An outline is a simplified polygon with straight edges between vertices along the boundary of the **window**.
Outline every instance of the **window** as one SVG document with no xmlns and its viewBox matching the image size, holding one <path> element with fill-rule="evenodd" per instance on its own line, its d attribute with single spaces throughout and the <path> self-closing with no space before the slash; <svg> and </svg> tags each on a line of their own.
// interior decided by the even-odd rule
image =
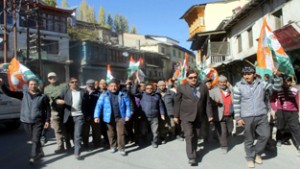
<svg viewBox="0 0 300 169">
<path fill-rule="evenodd" d="M 173 49 L 173 56 L 176 57 L 176 51 L 177 50 Z"/>
<path fill-rule="evenodd" d="M 282 9 L 278 10 L 271 15 L 274 17 L 275 23 L 275 29 L 278 29 L 282 27 L 283 25 Z"/>
<path fill-rule="evenodd" d="M 4 39 L 4 34 L 0 34 L 0 50 L 4 50 L 4 42 L 3 39 L 4 41 L 3 37 Z M 8 44 L 9 46 L 9 38 L 7 34 L 7 51 L 9 49 Z"/>
<path fill-rule="evenodd" d="M 248 35 L 248 39 L 249 47 L 253 47 L 253 35 L 252 28 L 251 28 L 247 30 Z"/>
<path fill-rule="evenodd" d="M 237 38 L 238 48 L 238 52 L 239 54 L 242 50 L 242 40 L 241 35 L 238 35 Z"/>
<path fill-rule="evenodd" d="M 50 40 L 42 40 L 42 46 L 41 44 L 42 50 L 43 50 L 47 52 L 49 54 L 58 54 L 59 52 L 59 45 L 58 41 Z"/>
<path fill-rule="evenodd" d="M 163 47 L 161 47 L 161 53 L 164 53 L 165 55 L 165 48 Z"/>
<path fill-rule="evenodd" d="M 200 26 L 204 26 L 205 25 L 204 21 L 204 17 L 202 16 L 203 17 L 199 17 L 199 24 Z"/>
</svg>

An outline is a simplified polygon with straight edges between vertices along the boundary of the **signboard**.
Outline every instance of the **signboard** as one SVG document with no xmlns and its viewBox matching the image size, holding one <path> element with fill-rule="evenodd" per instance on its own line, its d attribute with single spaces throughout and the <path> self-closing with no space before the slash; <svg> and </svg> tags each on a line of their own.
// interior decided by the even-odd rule
<svg viewBox="0 0 300 169">
<path fill-rule="evenodd" d="M 293 23 L 292 24 L 285 26 L 282 28 L 275 31 L 274 32 L 274 33 L 277 37 L 279 41 L 282 46 L 286 51 L 295 49 L 300 48 L 300 28 L 297 24 Z"/>
</svg>

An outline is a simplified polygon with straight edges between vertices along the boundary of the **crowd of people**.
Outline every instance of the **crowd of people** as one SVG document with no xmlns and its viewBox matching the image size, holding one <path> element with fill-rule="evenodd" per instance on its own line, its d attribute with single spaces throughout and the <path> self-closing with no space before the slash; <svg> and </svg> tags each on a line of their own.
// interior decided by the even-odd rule
<svg viewBox="0 0 300 169">
<path fill-rule="evenodd" d="M 82 160 L 81 151 L 103 147 L 108 148 L 111 153 L 118 153 L 123 156 L 128 155 L 124 145 L 134 143 L 140 146 L 150 145 L 156 149 L 159 145 L 175 139 L 186 141 L 186 151 L 189 165 L 197 165 L 197 144 L 199 139 L 208 140 L 209 126 L 213 125 L 221 150 L 225 155 L 228 151 L 228 137 L 235 133 L 237 126 L 244 128 L 244 142 L 247 164 L 248 168 L 254 168 L 256 164 L 263 164 L 261 156 L 267 144 L 272 138 L 272 129 L 277 128 L 276 139 L 278 146 L 289 141 L 286 133 L 290 133 L 297 149 L 300 154 L 300 137 L 298 89 L 294 85 L 294 78 L 274 71 L 274 76 L 265 75 L 263 78 L 256 74 L 255 69 L 249 66 L 242 69 L 242 79 L 233 86 L 228 81 L 227 76 L 219 75 L 217 85 L 212 86 L 212 79 L 205 78 L 199 81 L 198 71 L 190 70 L 186 73 L 187 83 L 179 84 L 174 81 L 151 83 L 138 82 L 136 78 L 129 80 L 122 84 L 116 79 L 107 82 L 103 79 L 98 81 L 93 79 L 87 80 L 84 88 L 80 87 L 78 79 L 72 76 L 67 83 L 59 83 L 55 72 L 48 73 L 48 85 L 43 89 L 39 87 L 37 79 L 28 79 L 27 88 L 22 91 L 10 91 L 1 78 L 0 85 L 4 93 L 11 97 L 22 100 L 20 120 L 23 124 L 27 135 L 32 144 L 29 162 L 32 164 L 44 155 L 42 147 L 47 139 L 40 139 L 46 136 L 46 132 L 49 127 L 53 128 L 57 147 L 54 152 L 58 154 L 74 149 L 75 159 Z M 90 132 L 92 137 L 92 142 L 90 143 Z"/>
</svg>

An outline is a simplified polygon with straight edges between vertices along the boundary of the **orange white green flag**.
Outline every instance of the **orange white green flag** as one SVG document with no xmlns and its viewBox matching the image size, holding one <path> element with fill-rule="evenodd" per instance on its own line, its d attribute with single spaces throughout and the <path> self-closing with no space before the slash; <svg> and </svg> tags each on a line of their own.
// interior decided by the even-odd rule
<svg viewBox="0 0 300 169">
<path fill-rule="evenodd" d="M 189 66 L 188 59 L 188 55 L 189 54 L 185 53 L 185 58 L 182 65 L 180 74 L 180 78 L 177 80 L 180 80 L 181 83 L 185 83 L 186 81 L 186 73 L 188 72 Z"/>
<path fill-rule="evenodd" d="M 257 64 L 256 71 L 262 76 L 265 74 L 269 74 L 271 75 L 274 70 L 277 70 L 285 74 L 295 76 L 295 73 L 291 62 L 289 57 L 285 52 L 283 48 L 267 23 L 266 18 L 264 18 L 262 27 L 258 43 L 257 58 Z"/>
<path fill-rule="evenodd" d="M 110 64 L 107 65 L 107 69 L 106 82 L 109 83 L 114 77 L 112 75 L 111 71 Z"/>
<path fill-rule="evenodd" d="M 134 60 L 132 56 L 130 58 L 128 70 L 128 77 L 130 77 L 139 69 L 140 65 L 140 61 L 136 62 Z"/>
<path fill-rule="evenodd" d="M 37 76 L 29 69 L 25 66 L 23 65 L 14 57 L 11 61 L 8 67 L 8 81 L 10 89 L 10 90 L 15 91 L 19 91 L 23 90 L 23 87 L 29 79 L 34 79 L 39 80 Z"/>
</svg>

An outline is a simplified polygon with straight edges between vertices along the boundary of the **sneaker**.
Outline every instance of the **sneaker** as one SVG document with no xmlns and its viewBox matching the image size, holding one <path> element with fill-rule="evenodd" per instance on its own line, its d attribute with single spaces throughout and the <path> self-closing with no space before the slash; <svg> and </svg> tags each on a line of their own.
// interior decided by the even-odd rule
<svg viewBox="0 0 300 169">
<path fill-rule="evenodd" d="M 83 157 L 79 155 L 75 155 L 75 159 L 79 160 L 83 160 Z"/>
<path fill-rule="evenodd" d="M 176 136 L 177 140 L 182 141 L 184 141 L 184 138 L 180 136 Z"/>
<path fill-rule="evenodd" d="M 193 166 L 197 164 L 197 161 L 194 159 L 189 159 L 189 163 L 192 167 Z"/>
<path fill-rule="evenodd" d="M 263 162 L 263 161 L 260 155 L 257 154 L 255 158 L 255 163 L 260 164 L 264 163 Z"/>
<path fill-rule="evenodd" d="M 168 141 L 164 140 L 160 143 L 162 144 L 166 144 L 167 142 Z"/>
<path fill-rule="evenodd" d="M 282 143 L 279 139 L 276 144 L 277 147 L 281 147 L 282 145 Z"/>
<path fill-rule="evenodd" d="M 33 165 L 35 161 L 35 159 L 34 158 L 30 158 L 29 161 L 30 165 Z"/>
<path fill-rule="evenodd" d="M 122 156 L 126 156 L 127 154 L 128 153 L 124 150 L 119 150 L 119 152 Z"/>
<path fill-rule="evenodd" d="M 158 145 L 156 143 L 152 143 L 152 147 L 154 148 L 158 148 Z"/>
<path fill-rule="evenodd" d="M 250 168 L 255 168 L 255 164 L 254 164 L 253 160 L 249 160 L 248 162 L 247 160 L 247 167 Z"/>
<path fill-rule="evenodd" d="M 30 140 L 25 143 L 29 144 L 32 144 L 32 141 Z"/>
<path fill-rule="evenodd" d="M 110 150 L 111 153 L 114 153 L 118 150 L 114 147 L 112 147 Z"/>
<path fill-rule="evenodd" d="M 221 147 L 222 154 L 227 154 L 228 150 L 228 148 L 226 147 Z"/>
</svg>

